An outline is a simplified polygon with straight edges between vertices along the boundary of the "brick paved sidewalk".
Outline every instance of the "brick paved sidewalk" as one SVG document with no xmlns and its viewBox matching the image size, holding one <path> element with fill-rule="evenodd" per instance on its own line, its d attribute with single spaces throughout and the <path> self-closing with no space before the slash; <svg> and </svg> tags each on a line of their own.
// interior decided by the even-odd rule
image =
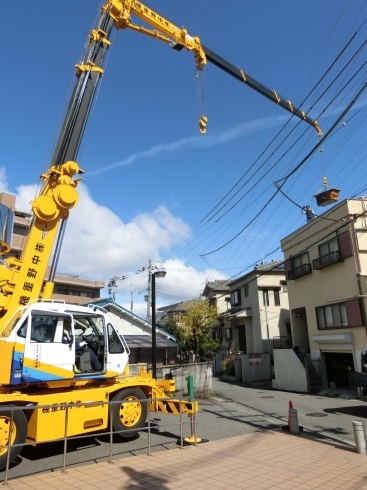
<svg viewBox="0 0 367 490">
<path fill-rule="evenodd" d="M 190 488 L 195 490 L 208 489 L 295 489 L 302 490 L 319 489 L 326 490 L 367 489 L 367 456 L 358 455 L 350 448 L 325 440 L 316 440 L 304 434 L 298 436 L 274 431 L 254 433 L 206 443 L 193 447 L 156 452 L 152 456 L 142 455 L 116 460 L 113 464 L 103 463 L 69 469 L 65 475 L 60 472 L 47 473 L 7 481 L 10 490 L 78 489 L 82 490 L 102 489 L 106 490 L 125 489 L 133 490 L 142 489 L 157 490 Z"/>
</svg>

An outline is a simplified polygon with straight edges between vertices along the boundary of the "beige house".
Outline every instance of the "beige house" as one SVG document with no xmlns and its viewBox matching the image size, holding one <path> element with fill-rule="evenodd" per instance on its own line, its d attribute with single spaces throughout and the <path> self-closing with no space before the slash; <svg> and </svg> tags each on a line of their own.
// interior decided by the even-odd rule
<svg viewBox="0 0 367 490">
<path fill-rule="evenodd" d="M 59 299 L 72 304 L 82 304 L 100 298 L 100 292 L 106 284 L 102 281 L 93 281 L 80 278 L 76 275 L 70 274 L 64 274 L 57 272 L 54 281 L 54 290 L 53 299 Z M 21 211 L 16 208 L 16 196 L 4 192 L 0 194 L 0 203 L 5 205 L 11 209 L 14 213 L 14 222 L 11 246 L 11 250 L 2 257 L 2 260 L 10 256 L 20 258 L 26 239 L 29 230 L 32 223 L 32 215 L 25 212 Z M 47 271 L 45 280 L 47 280 L 49 271 Z"/>
<path fill-rule="evenodd" d="M 216 336 L 221 342 L 214 367 L 216 375 L 222 372 L 221 362 L 230 356 L 235 356 L 242 362 L 236 377 L 243 382 L 271 378 L 270 365 L 274 341 L 286 343 L 291 341 L 291 337 L 286 280 L 284 267 L 282 261 L 273 261 L 268 263 L 259 264 L 250 272 L 234 280 L 226 282 L 227 290 L 220 295 L 215 295 L 218 303 L 219 297 L 226 304 L 230 300 L 230 307 L 223 307 L 224 311 L 217 310 L 221 313 L 221 320 L 220 337 Z M 205 288 L 203 295 L 210 297 Z"/>
<path fill-rule="evenodd" d="M 310 376 L 314 370 L 318 373 L 324 387 L 348 386 L 347 369 L 361 370 L 361 350 L 367 346 L 366 326 L 367 272 L 367 202 L 363 198 L 343 201 L 283 239 L 281 243 L 285 258 L 285 266 L 287 277 L 293 345 L 300 356 L 296 356 L 293 350 L 275 350 L 275 371 L 277 388 L 299 391 L 311 391 Z"/>
</svg>

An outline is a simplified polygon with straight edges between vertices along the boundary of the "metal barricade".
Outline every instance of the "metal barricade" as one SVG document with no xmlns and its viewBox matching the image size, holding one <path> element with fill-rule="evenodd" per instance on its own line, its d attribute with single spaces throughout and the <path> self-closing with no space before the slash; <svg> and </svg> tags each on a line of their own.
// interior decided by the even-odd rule
<svg viewBox="0 0 367 490">
<path fill-rule="evenodd" d="M 91 406 L 91 403 L 58 404 L 58 409 L 65 409 L 65 418 L 64 435 L 63 439 L 57 439 L 57 441 L 63 441 L 62 468 L 62 473 L 66 473 L 67 463 L 68 441 L 86 438 L 94 438 L 102 436 L 109 436 L 109 463 L 113 464 L 113 438 L 114 434 L 136 432 L 136 428 L 126 429 L 120 431 L 114 430 L 113 423 L 112 410 L 114 404 L 136 403 L 136 400 L 112 401 L 106 402 L 96 402 L 93 404 L 104 405 L 109 405 L 109 419 L 107 431 L 97 431 L 80 435 L 72 436 L 68 436 L 69 412 L 71 408 Z M 11 444 L 14 416 L 14 412 L 19 411 L 25 412 L 29 410 L 50 410 L 55 405 L 37 405 L 17 407 L 17 406 L 5 405 L 0 407 L 0 415 L 4 411 L 10 412 L 10 424 L 7 445 L 0 445 L 0 451 L 7 447 L 7 456 L 6 465 L 4 471 L 4 478 L 2 483 L 3 487 L 8 485 L 10 461 L 11 447 L 19 447 L 34 446 L 35 442 L 26 442 L 23 444 Z M 190 425 L 191 433 L 194 437 L 196 447 L 196 441 L 197 425 L 195 413 L 187 421 L 183 422 L 182 400 L 188 400 L 190 397 L 181 397 L 179 405 L 179 423 L 165 424 L 164 427 L 179 426 L 179 445 L 180 449 L 184 449 L 183 425 Z M 143 426 L 138 432 L 147 432 L 147 455 L 151 456 L 152 452 L 152 433 L 151 412 L 148 407 L 147 418 L 144 428 Z M 139 399 L 139 403 L 145 403 L 149 404 L 156 401 L 169 401 L 171 398 L 162 398 L 148 399 Z M 37 445 L 55 442 L 55 439 L 46 440 L 37 443 Z"/>
</svg>

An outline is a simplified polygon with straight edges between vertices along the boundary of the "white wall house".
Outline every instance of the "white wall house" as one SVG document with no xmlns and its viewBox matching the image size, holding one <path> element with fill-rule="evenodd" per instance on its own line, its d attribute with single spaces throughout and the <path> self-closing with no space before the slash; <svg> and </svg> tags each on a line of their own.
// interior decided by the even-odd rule
<svg viewBox="0 0 367 490">
<path fill-rule="evenodd" d="M 230 356 L 240 356 L 242 364 L 240 377 L 242 381 L 271 378 L 269 356 L 272 357 L 273 344 L 274 340 L 287 342 L 291 336 L 286 282 L 284 266 L 282 261 L 272 261 L 272 262 L 256 265 L 252 271 L 234 280 L 225 282 L 226 289 L 222 292 L 218 291 L 214 296 L 218 304 L 218 299 L 221 299 L 222 311 L 218 310 L 221 315 L 221 323 L 219 328 L 213 330 L 213 336 L 221 342 L 215 364 L 215 375 L 222 372 L 221 362 Z M 203 295 L 210 297 L 210 288 L 205 288 Z"/>
</svg>

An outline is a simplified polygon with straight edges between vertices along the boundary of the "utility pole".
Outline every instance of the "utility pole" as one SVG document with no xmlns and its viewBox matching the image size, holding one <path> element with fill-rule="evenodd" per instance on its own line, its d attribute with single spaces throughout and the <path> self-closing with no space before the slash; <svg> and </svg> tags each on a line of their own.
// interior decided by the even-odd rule
<svg viewBox="0 0 367 490">
<path fill-rule="evenodd" d="M 146 319 L 148 323 L 151 321 L 151 307 L 152 287 L 152 261 L 149 257 L 148 276 L 148 290 L 147 288 L 148 294 L 146 295 L 147 305 L 147 312 Z"/>
<path fill-rule="evenodd" d="M 267 290 L 263 290 L 263 295 L 265 310 L 266 327 L 267 331 L 267 342 L 268 346 L 269 364 L 269 369 L 270 379 L 272 379 L 272 366 L 271 361 L 270 342 L 269 330 L 268 319 L 268 312 L 267 308 L 268 300 L 268 292 Z"/>
<path fill-rule="evenodd" d="M 131 311 L 133 311 L 133 293 L 136 293 L 141 294 L 141 291 L 136 290 L 132 290 L 130 291 L 131 293 Z"/>
<path fill-rule="evenodd" d="M 111 298 L 111 295 L 113 300 L 115 303 L 116 291 L 117 286 L 116 281 L 117 277 L 114 277 L 109 281 L 108 286 L 108 293 Z"/>
</svg>

